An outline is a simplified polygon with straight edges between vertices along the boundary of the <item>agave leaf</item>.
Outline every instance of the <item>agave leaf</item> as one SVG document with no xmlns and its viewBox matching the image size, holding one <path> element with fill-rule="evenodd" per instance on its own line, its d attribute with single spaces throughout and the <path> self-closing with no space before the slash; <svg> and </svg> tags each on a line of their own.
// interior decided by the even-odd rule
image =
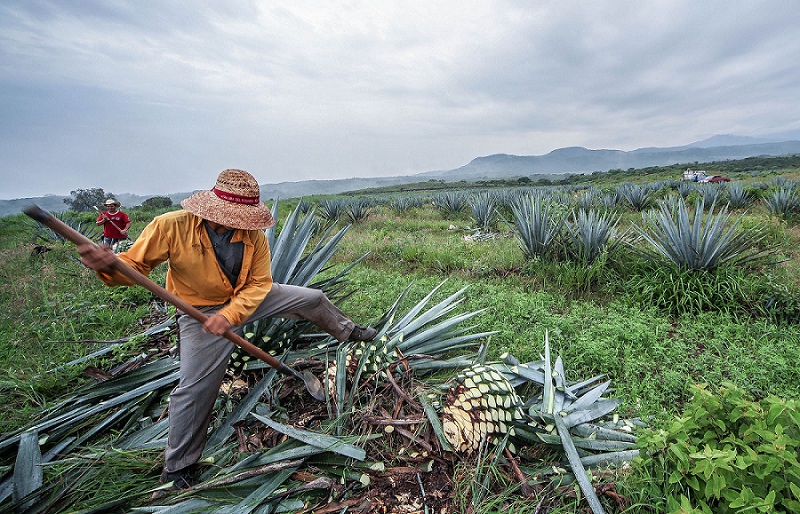
<svg viewBox="0 0 800 514">
<path fill-rule="evenodd" d="M 245 418 L 249 412 L 253 409 L 260 399 L 270 388 L 277 375 L 277 370 L 273 368 L 265 374 L 262 378 L 236 406 L 232 412 L 227 415 L 224 423 L 212 433 L 207 441 L 205 449 L 208 451 L 218 447 L 234 433 L 233 424 Z"/>
<path fill-rule="evenodd" d="M 140 507 L 131 511 L 134 512 L 146 512 L 162 514 L 193 514 L 201 512 L 208 512 L 208 508 L 212 507 L 215 503 L 208 500 L 204 500 L 199 498 L 190 498 L 174 505 L 159 507 L 155 506 L 149 507 Z"/>
<path fill-rule="evenodd" d="M 282 443 L 257 456 L 252 462 L 252 467 L 258 467 L 283 461 L 287 461 L 305 458 L 327 452 L 327 449 L 305 443 L 297 439 L 288 439 Z M 238 471 L 241 467 L 235 466 L 228 471 Z"/>
<path fill-rule="evenodd" d="M 441 420 L 433 407 L 424 394 L 417 397 L 422 405 L 425 413 L 437 438 L 438 439 L 443 450 L 448 451 L 453 451 L 452 447 L 445 436 Z"/>
<path fill-rule="evenodd" d="M 427 303 L 440 288 L 444 285 L 445 280 L 435 287 L 421 300 L 400 319 L 393 324 L 399 330 L 404 329 L 423 309 Z"/>
<path fill-rule="evenodd" d="M 553 382 L 552 369 L 550 361 L 549 334 L 546 330 L 545 334 L 544 365 L 544 382 L 543 386 L 544 388 L 542 406 L 541 411 L 550 415 L 554 414 L 555 396 L 555 388 Z"/>
<path fill-rule="evenodd" d="M 332 451 L 359 460 L 364 460 L 366 456 L 366 452 L 362 448 L 346 443 L 340 439 L 333 436 L 306 431 L 278 423 L 270 419 L 251 412 L 251 415 L 266 425 L 283 434 L 327 451 Z"/>
<path fill-rule="evenodd" d="M 612 399 L 605 399 L 593 403 L 588 407 L 574 411 L 563 418 L 564 424 L 569 428 L 580 424 L 589 422 L 602 417 L 611 412 L 618 406 L 619 401 Z"/>
<path fill-rule="evenodd" d="M 573 397 L 583 395 L 582 390 L 592 384 L 605 377 L 605 375 L 597 375 L 592 378 L 575 383 L 569 385 L 567 389 Z"/>
<path fill-rule="evenodd" d="M 465 287 L 443 300 L 439 303 L 431 307 L 424 313 L 413 319 L 405 317 L 396 324 L 396 329 L 400 329 L 407 334 L 412 333 L 437 319 L 445 317 L 451 311 L 456 308 L 458 304 L 462 302 L 463 298 L 459 298 L 467 288 Z"/>
<path fill-rule="evenodd" d="M 556 427 L 571 468 L 579 484 L 582 491 L 594 514 L 604 514 L 604 510 L 587 475 L 579 456 L 576 448 L 568 429 L 559 416 L 556 416 L 555 421 Z"/>
<path fill-rule="evenodd" d="M 566 384 L 564 367 L 562 358 L 558 356 L 554 365 L 553 375 L 553 379 L 555 382 L 553 412 L 561 412 L 566 399 Z"/>
<path fill-rule="evenodd" d="M 631 462 L 639 453 L 638 449 L 604 453 L 581 457 L 581 463 L 587 468 L 595 468 L 621 465 L 627 462 Z"/>
<path fill-rule="evenodd" d="M 574 446 L 585 450 L 610 452 L 613 451 L 619 451 L 632 449 L 635 445 L 634 443 L 623 441 L 605 440 L 601 440 L 593 438 L 572 437 L 571 440 Z M 555 446 L 561 446 L 562 440 L 560 436 L 555 434 L 541 433 L 537 433 L 537 437 L 543 442 Z M 556 428 L 559 423 L 563 426 L 563 422 L 559 416 L 554 419 L 554 424 Z"/>
<path fill-rule="evenodd" d="M 340 434 L 343 426 L 342 414 L 344 410 L 347 397 L 347 390 L 346 386 L 347 378 L 347 355 L 350 353 L 351 345 L 347 344 L 342 344 L 337 351 L 336 362 L 335 390 L 336 394 L 334 406 L 336 414 L 335 419 L 337 434 Z"/>
<path fill-rule="evenodd" d="M 424 341 L 434 340 L 452 329 L 463 322 L 483 312 L 483 310 L 467 313 L 452 317 L 418 332 L 414 333 L 426 324 L 404 327 L 403 332 L 406 338 L 400 346 L 405 350 L 412 351 L 416 353 L 426 353 L 421 345 Z M 469 330 L 465 328 L 463 331 Z"/>
<path fill-rule="evenodd" d="M 288 479 L 299 467 L 284 469 L 267 475 L 267 480 L 237 505 L 230 505 L 217 510 L 220 514 L 248 514 L 264 503 L 269 501 L 268 497 L 274 493 L 279 487 L 285 483 Z"/>
<path fill-rule="evenodd" d="M 13 476 L 14 485 L 13 494 L 14 501 L 18 502 L 32 494 L 43 485 L 42 457 L 39 445 L 39 433 L 34 429 L 24 432 L 21 436 Z M 29 507 L 37 500 L 34 496 L 20 506 L 23 510 Z"/>
<path fill-rule="evenodd" d="M 526 381 L 533 382 L 540 385 L 545 385 L 545 376 L 544 372 L 534 368 L 527 364 L 519 364 L 521 365 L 510 367 L 510 371 Z"/>
<path fill-rule="evenodd" d="M 611 381 L 609 380 L 595 387 L 570 404 L 564 406 L 564 410 L 567 412 L 572 412 L 580 409 L 584 409 L 588 407 L 598 400 L 610 385 Z"/>
<path fill-rule="evenodd" d="M 612 440 L 628 442 L 636 442 L 637 438 L 630 433 L 619 430 L 611 429 L 588 423 L 573 426 L 570 430 L 575 436 L 585 438 L 593 438 L 599 440 Z"/>
<path fill-rule="evenodd" d="M 121 449 L 134 449 L 158 447 L 165 446 L 168 429 L 169 417 L 165 418 L 154 423 L 129 435 L 124 439 L 115 443 L 115 446 Z"/>
</svg>

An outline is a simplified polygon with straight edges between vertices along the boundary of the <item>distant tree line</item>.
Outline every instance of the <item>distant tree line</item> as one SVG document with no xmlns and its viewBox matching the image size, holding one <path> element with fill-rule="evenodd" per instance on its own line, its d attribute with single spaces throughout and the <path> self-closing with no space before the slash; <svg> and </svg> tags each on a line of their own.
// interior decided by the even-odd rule
<svg viewBox="0 0 800 514">
<path fill-rule="evenodd" d="M 102 206 L 105 200 L 116 196 L 113 193 L 105 192 L 103 188 L 90 188 L 88 189 L 78 189 L 70 192 L 71 197 L 63 200 L 70 210 L 77 212 L 84 212 L 91 211 L 98 207 Z M 164 196 L 153 196 L 143 201 L 141 207 L 159 209 L 169 207 L 173 205 L 171 198 Z"/>
</svg>

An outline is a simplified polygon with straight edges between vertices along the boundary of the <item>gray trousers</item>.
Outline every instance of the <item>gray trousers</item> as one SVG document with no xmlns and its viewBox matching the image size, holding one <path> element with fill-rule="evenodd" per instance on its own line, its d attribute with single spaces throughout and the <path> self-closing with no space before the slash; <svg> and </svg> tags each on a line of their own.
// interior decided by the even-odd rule
<svg viewBox="0 0 800 514">
<path fill-rule="evenodd" d="M 206 440 L 213 407 L 226 371 L 228 360 L 236 345 L 222 337 L 203 332 L 201 323 L 186 315 L 182 315 L 178 320 L 180 335 L 179 353 L 180 359 L 180 381 L 170 395 L 168 438 L 165 455 L 165 469 L 169 472 L 175 472 L 194 464 L 200 459 Z M 261 304 L 245 324 L 267 317 L 276 317 L 307 320 L 342 342 L 348 339 L 355 326 L 354 322 L 333 305 L 323 292 L 316 289 L 274 283 L 272 289 Z M 232 327 L 235 332 L 241 334 L 243 325 Z M 205 311 L 210 315 L 222 306 Z"/>
</svg>

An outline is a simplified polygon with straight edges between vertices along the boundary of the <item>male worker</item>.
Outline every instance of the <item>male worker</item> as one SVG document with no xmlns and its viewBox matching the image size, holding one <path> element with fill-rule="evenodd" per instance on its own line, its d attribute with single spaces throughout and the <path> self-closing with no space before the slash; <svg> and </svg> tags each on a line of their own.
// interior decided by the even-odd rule
<svg viewBox="0 0 800 514">
<path fill-rule="evenodd" d="M 214 402 L 225 374 L 227 362 L 235 346 L 221 335 L 231 328 L 240 333 L 243 324 L 265 317 L 279 317 L 308 320 L 339 340 L 372 340 L 376 335 L 375 328 L 358 326 L 337 308 L 317 289 L 272 283 L 270 253 L 264 230 L 275 224 L 269 209 L 260 201 L 258 184 L 254 177 L 245 171 L 230 169 L 220 173 L 213 189 L 198 192 L 181 202 L 182 210 L 157 216 L 144 230 L 128 251 L 118 254 L 120 259 L 145 275 L 162 262 L 169 260 L 166 288 L 190 304 L 203 310 L 209 318 L 203 324 L 186 315 L 179 317 L 180 381 L 170 395 L 168 439 L 161 482 L 179 489 L 191 487 L 193 470 L 203 451 Z M 113 270 L 114 257 L 109 250 L 86 243 L 78 248 L 83 262 L 95 271 L 107 285 L 133 285 L 131 281 Z"/>
<path fill-rule="evenodd" d="M 121 203 L 113 198 L 109 198 L 104 201 L 105 210 L 99 214 L 95 225 L 103 225 L 103 241 L 106 245 L 111 246 L 118 242 L 127 238 L 131 222 L 127 214 L 120 210 Z"/>
</svg>

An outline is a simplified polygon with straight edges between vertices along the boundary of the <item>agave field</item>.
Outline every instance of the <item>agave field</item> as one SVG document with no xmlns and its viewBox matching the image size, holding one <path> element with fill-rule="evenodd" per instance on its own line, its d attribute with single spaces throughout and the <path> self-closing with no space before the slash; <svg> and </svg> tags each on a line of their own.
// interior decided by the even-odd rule
<svg viewBox="0 0 800 514">
<path fill-rule="evenodd" d="M 559 185 L 454 184 L 449 188 L 367 191 L 332 197 L 272 201 L 277 227 L 267 230 L 276 282 L 320 288 L 358 322 L 379 330 L 373 342 L 339 343 L 301 320 L 269 319 L 244 327 L 245 338 L 301 371 L 310 371 L 324 383 L 325 401 L 314 400 L 295 377 L 285 377 L 241 351 L 234 352 L 219 396 L 195 488 L 157 495 L 167 428 L 167 399 L 178 378 L 175 310 L 140 288 L 107 288 L 77 261 L 74 246 L 22 215 L 0 219 L 2 265 L 0 452 L 0 512 L 276 513 L 281 512 L 352 513 L 637 512 L 800 512 L 800 411 L 797 404 L 800 380 L 800 269 L 797 265 L 800 211 L 799 163 L 765 159 L 756 170 L 728 163 L 731 183 L 701 185 L 677 180 L 673 169 L 632 170 L 568 180 Z M 92 213 L 65 212 L 59 218 L 96 241 Z M 133 235 L 160 211 L 132 208 Z M 150 277 L 163 284 L 165 268 Z"/>
</svg>

